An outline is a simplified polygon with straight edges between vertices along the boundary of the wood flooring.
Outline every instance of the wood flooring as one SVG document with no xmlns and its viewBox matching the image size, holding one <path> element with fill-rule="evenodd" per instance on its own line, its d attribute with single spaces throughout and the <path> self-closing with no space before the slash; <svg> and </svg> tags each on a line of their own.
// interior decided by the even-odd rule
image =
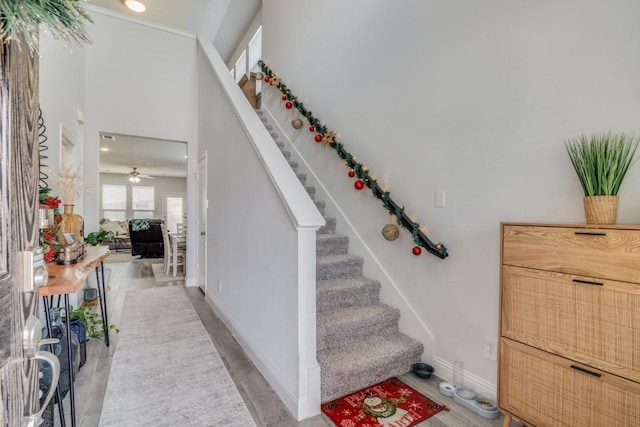
<svg viewBox="0 0 640 427">
<path fill-rule="evenodd" d="M 198 288 L 187 288 L 187 295 L 211 338 L 256 424 L 262 427 L 334 427 L 333 423 L 323 415 L 299 422 L 290 415 L 278 397 L 252 363 L 220 319 L 216 317 Z M 117 346 L 118 334 L 112 334 L 110 347 L 106 348 L 102 341 L 89 341 L 87 347 L 87 362 L 80 371 L 76 383 L 76 413 L 77 425 L 83 427 L 94 427 L 98 424 L 113 354 Z M 126 290 L 168 286 L 184 286 L 184 280 L 158 283 L 153 280 L 152 262 L 128 262 L 106 263 L 104 267 L 113 268 L 108 296 L 109 318 L 112 324 L 118 325 L 121 319 Z M 452 398 L 444 396 L 438 392 L 438 385 L 441 380 L 436 377 L 426 380 L 420 379 L 411 374 L 405 374 L 401 378 L 416 389 L 436 401 L 447 406 L 450 410 L 439 414 L 417 425 L 417 427 L 495 427 L 502 426 L 503 418 L 489 420 L 481 417 L 454 402 Z M 514 419 L 512 426 L 518 425 Z M 212 401 L 212 409 L 216 405 Z"/>
</svg>

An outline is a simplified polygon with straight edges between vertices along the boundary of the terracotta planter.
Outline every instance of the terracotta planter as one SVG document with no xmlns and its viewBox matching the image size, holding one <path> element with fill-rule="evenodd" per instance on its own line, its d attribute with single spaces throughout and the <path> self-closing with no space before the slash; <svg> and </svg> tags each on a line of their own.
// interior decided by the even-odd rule
<svg viewBox="0 0 640 427">
<path fill-rule="evenodd" d="M 586 221 L 587 224 L 593 224 L 608 225 L 616 223 L 617 211 L 619 201 L 619 197 L 617 196 L 590 196 L 584 197 L 584 205 Z"/>
</svg>

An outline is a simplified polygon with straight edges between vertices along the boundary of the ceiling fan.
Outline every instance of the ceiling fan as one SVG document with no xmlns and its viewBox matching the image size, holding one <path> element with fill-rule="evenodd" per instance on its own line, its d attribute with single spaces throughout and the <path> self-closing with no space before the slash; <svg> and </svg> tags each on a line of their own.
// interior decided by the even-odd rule
<svg viewBox="0 0 640 427">
<path fill-rule="evenodd" d="M 138 172 L 136 167 L 132 167 L 132 171 L 129 174 L 129 181 L 133 182 L 134 183 L 140 182 L 141 177 L 142 178 L 147 179 L 154 179 L 152 176 L 141 174 Z"/>
</svg>

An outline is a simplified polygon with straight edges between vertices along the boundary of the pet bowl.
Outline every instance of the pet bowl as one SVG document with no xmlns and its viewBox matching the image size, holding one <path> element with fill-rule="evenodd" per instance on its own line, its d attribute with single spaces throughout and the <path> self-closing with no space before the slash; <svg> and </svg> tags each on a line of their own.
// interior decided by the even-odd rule
<svg viewBox="0 0 640 427">
<path fill-rule="evenodd" d="M 494 397 L 488 394 L 483 393 L 479 393 L 476 398 L 476 402 L 480 408 L 481 408 L 488 411 L 495 410 L 497 409 L 495 399 Z"/>
<path fill-rule="evenodd" d="M 434 369 L 431 365 L 424 363 L 414 363 L 411 368 L 413 373 L 420 378 L 421 378 L 425 379 L 430 378 L 434 371 Z"/>
<path fill-rule="evenodd" d="M 468 400 L 474 400 L 476 397 L 476 392 L 471 387 L 467 386 L 458 386 L 455 388 L 455 392 L 460 398 Z"/>
</svg>

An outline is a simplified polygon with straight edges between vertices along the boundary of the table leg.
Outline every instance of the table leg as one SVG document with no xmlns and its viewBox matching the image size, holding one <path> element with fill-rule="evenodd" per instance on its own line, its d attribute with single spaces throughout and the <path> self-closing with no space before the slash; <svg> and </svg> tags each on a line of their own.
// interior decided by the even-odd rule
<svg viewBox="0 0 640 427">
<path fill-rule="evenodd" d="M 98 296 L 103 327 L 105 344 L 108 348 L 109 344 L 109 335 L 107 314 L 106 305 L 106 289 L 104 285 L 104 268 L 101 262 L 100 266 L 95 269 L 98 292 Z"/>
<path fill-rule="evenodd" d="M 63 406 L 62 401 L 62 392 L 61 394 L 59 383 L 56 386 L 56 396 L 59 416 L 60 422 L 61 427 L 65 427 L 66 425 Z M 52 338 L 52 332 L 50 316 L 50 304 L 46 296 L 42 296 L 43 301 L 46 320 L 45 321 L 47 329 L 48 334 L 48 338 Z M 55 354 L 55 349 L 53 344 L 49 344 L 49 351 L 53 354 Z M 53 298 L 51 297 L 51 303 Z"/>
<path fill-rule="evenodd" d="M 102 261 L 100 264 L 102 280 L 101 279 L 102 286 L 103 300 L 104 306 L 104 310 L 103 325 L 105 336 L 105 344 L 108 348 L 110 344 L 109 330 L 108 313 L 106 287 L 104 271 L 104 264 Z"/>
<path fill-rule="evenodd" d="M 72 361 L 73 357 L 72 351 L 71 334 L 72 334 L 71 327 L 70 311 L 69 302 L 69 294 L 64 294 L 65 311 L 67 319 L 66 325 L 67 337 L 68 365 L 69 369 L 69 392 L 70 402 L 71 422 L 71 426 L 76 427 L 75 406 L 74 379 L 73 365 Z"/>
</svg>

